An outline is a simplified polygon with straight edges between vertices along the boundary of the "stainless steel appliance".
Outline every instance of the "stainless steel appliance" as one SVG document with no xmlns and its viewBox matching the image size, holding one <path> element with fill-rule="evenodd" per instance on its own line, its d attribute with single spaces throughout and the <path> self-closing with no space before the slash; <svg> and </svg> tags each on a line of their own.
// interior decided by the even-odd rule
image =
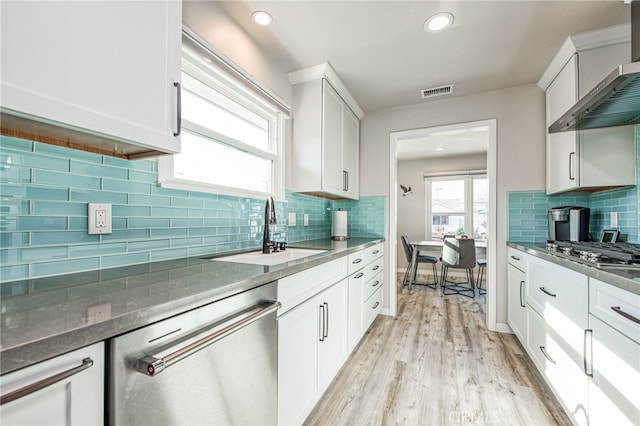
<svg viewBox="0 0 640 426">
<path fill-rule="evenodd" d="M 589 231 L 590 209 L 585 207 L 563 206 L 548 209 L 548 241 L 586 241 L 590 240 Z"/>
<path fill-rule="evenodd" d="M 549 134 L 564 131 L 640 124 L 640 1 L 636 0 L 631 2 L 631 48 L 632 52 L 631 63 L 620 65 L 549 127 Z"/>
<path fill-rule="evenodd" d="M 110 393 L 109 422 L 113 425 L 209 425 L 258 425 L 277 424 L 277 344 L 276 311 L 279 306 L 276 300 L 276 283 L 270 283 L 262 286 L 153 324 L 110 340 L 112 363 L 110 373 Z"/>
<path fill-rule="evenodd" d="M 592 242 L 577 242 L 556 241 L 547 243 L 546 250 L 550 254 L 583 264 L 600 268 L 611 268 L 634 269 L 640 268 L 640 244 L 636 244 L 621 242 L 614 243 Z"/>
</svg>

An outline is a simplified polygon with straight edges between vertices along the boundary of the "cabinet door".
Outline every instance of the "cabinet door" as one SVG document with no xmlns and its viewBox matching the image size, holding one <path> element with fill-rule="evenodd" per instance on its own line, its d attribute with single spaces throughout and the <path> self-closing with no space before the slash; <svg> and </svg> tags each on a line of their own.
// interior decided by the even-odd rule
<svg viewBox="0 0 640 426">
<path fill-rule="evenodd" d="M 80 130 L 134 142 L 138 145 L 160 149 L 166 152 L 178 152 L 180 147 L 179 139 L 172 134 L 177 130 L 177 97 L 174 82 L 180 82 L 181 63 L 181 1 L 159 1 L 129 2 L 110 1 L 94 2 L 2 2 L 2 60 L 2 106 L 5 110 L 48 122 L 58 123 Z"/>
<path fill-rule="evenodd" d="M 522 343 L 526 342 L 526 315 L 525 294 L 526 276 L 524 272 L 512 265 L 508 263 L 508 323 L 514 333 Z"/>
<path fill-rule="evenodd" d="M 322 112 L 323 116 L 322 125 L 322 186 L 323 190 L 335 195 L 343 196 L 344 182 L 345 184 L 342 163 L 343 113 L 343 102 L 339 95 L 330 85 L 326 80 L 323 80 L 323 105 Z"/>
<path fill-rule="evenodd" d="M 301 424 L 315 403 L 317 392 L 317 351 L 319 316 L 317 303 L 315 298 L 303 303 L 285 314 L 278 319 L 278 424 L 286 425 Z"/>
<path fill-rule="evenodd" d="M 315 299 L 321 321 L 318 330 L 318 383 L 319 393 L 323 392 L 333 379 L 345 361 L 347 354 L 347 281 L 346 279 L 317 295 Z"/>
<path fill-rule="evenodd" d="M 583 370 L 584 355 L 583 350 L 583 344 L 577 347 L 570 347 L 535 311 L 530 310 L 528 314 L 527 351 L 542 374 L 575 424 L 588 425 L 588 379 Z"/>
<path fill-rule="evenodd" d="M 346 180 L 345 184 L 346 196 L 353 199 L 358 199 L 359 195 L 359 121 L 356 115 L 345 105 L 343 119 L 343 145 L 342 164 Z"/>
<path fill-rule="evenodd" d="M 103 342 L 71 352 L 0 377 L 0 388 L 3 395 L 57 374 L 74 370 L 81 370 L 66 378 L 13 401 L 2 405 L 0 409 L 0 424 L 7 426 L 12 425 L 43 425 L 48 424 L 71 425 L 103 425 L 104 419 L 104 345 Z"/>
<path fill-rule="evenodd" d="M 547 194 L 564 191 L 578 186 L 577 155 L 577 141 L 578 133 L 574 131 L 547 134 Z M 573 55 L 569 61 L 560 72 L 546 91 L 546 103 L 547 127 L 551 124 L 577 102 L 577 55 Z"/>
<path fill-rule="evenodd" d="M 592 425 L 640 425 L 640 345 L 617 331 L 590 314 L 589 321 L 592 332 L 592 359 L 591 366 L 593 377 L 589 384 L 589 420 Z"/>
</svg>

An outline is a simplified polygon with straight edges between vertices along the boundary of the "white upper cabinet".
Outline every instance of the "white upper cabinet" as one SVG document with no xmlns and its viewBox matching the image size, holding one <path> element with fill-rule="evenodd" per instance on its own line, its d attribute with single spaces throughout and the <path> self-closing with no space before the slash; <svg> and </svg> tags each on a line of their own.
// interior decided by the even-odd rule
<svg viewBox="0 0 640 426">
<path fill-rule="evenodd" d="M 625 126 L 581 131 L 571 131 L 547 134 L 547 193 L 552 194 L 578 190 L 592 191 L 612 187 L 636 185 L 635 126 Z M 628 27 L 620 26 L 569 38 L 564 44 L 537 84 L 545 90 L 546 100 L 546 124 L 547 128 L 562 115 L 618 65 L 630 61 L 630 45 L 627 33 Z"/>
<path fill-rule="evenodd" d="M 290 78 L 293 85 L 292 186 L 292 191 L 310 194 L 320 194 L 338 199 L 359 199 L 359 118 L 364 114 L 348 93 L 329 64 L 322 66 L 291 73 Z"/>
<path fill-rule="evenodd" d="M 132 158 L 180 151 L 179 124 L 179 87 L 181 72 L 182 3 L 178 0 L 132 2 L 116 1 L 86 2 L 79 1 L 61 2 L 3 2 L 1 18 L 2 30 L 1 77 L 3 132 L 8 125 L 16 135 L 69 140 L 76 145 L 91 145 L 96 152 Z"/>
</svg>

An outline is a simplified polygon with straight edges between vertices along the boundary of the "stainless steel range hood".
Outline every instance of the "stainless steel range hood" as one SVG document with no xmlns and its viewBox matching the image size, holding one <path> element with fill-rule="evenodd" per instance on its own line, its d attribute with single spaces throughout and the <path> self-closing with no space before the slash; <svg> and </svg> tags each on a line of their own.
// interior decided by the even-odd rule
<svg viewBox="0 0 640 426">
<path fill-rule="evenodd" d="M 577 130 L 640 124 L 640 0 L 631 1 L 632 59 L 632 63 L 619 66 L 586 95 L 549 127 L 549 133 L 555 133 L 564 131 Z"/>
</svg>

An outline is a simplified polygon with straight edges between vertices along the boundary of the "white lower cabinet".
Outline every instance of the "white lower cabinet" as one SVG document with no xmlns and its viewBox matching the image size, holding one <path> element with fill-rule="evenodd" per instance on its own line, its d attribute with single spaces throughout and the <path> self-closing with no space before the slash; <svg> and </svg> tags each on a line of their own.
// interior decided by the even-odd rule
<svg viewBox="0 0 640 426">
<path fill-rule="evenodd" d="M 347 280 L 344 279 L 284 314 L 278 320 L 278 424 L 301 424 L 309 413 L 320 396 L 328 386 L 343 364 L 347 356 Z"/>
<path fill-rule="evenodd" d="M 57 375 L 61 379 L 9 402 L 3 404 L 0 409 L 0 422 L 3 426 L 18 425 L 104 425 L 104 343 L 101 342 L 39 363 L 0 377 L 0 387 L 3 399 L 8 395 L 30 386 L 36 388 L 36 384 Z"/>
<path fill-rule="evenodd" d="M 589 402 L 590 424 L 595 425 L 640 425 L 640 295 L 631 293 L 625 290 L 611 286 L 598 280 L 590 279 L 589 318 L 591 357 L 587 370 L 591 376 L 589 383 Z"/>
<path fill-rule="evenodd" d="M 518 259 L 514 263 L 509 259 L 509 323 L 536 366 L 575 425 L 640 425 L 640 296 L 534 256 L 510 248 L 508 254 L 515 254 Z M 512 294 L 512 284 L 519 280 L 524 280 L 526 289 L 525 317 L 526 329 L 524 336 L 517 332 L 519 320 L 513 321 L 511 308 L 517 301 Z"/>
<path fill-rule="evenodd" d="M 278 425 L 301 425 L 342 367 L 348 356 L 382 308 L 383 300 L 383 254 L 382 243 L 282 279 L 278 281 L 278 299 L 282 304 L 278 317 Z"/>
<path fill-rule="evenodd" d="M 383 275 L 384 266 L 383 245 L 379 244 L 370 248 L 349 256 L 349 300 L 348 348 L 349 352 L 353 350 L 382 308 L 382 300 L 383 294 L 381 290 L 384 286 Z"/>
<path fill-rule="evenodd" d="M 522 341 L 526 341 L 527 314 L 525 300 L 526 272 L 526 259 L 528 255 L 524 253 L 508 247 L 508 263 L 507 267 L 508 277 L 508 291 L 507 320 L 508 324 L 516 336 Z"/>
<path fill-rule="evenodd" d="M 640 344 L 633 341 L 594 316 L 590 315 L 590 324 L 592 336 L 592 358 L 590 370 L 592 378 L 589 382 L 589 419 L 591 425 L 640 425 Z"/>
</svg>

